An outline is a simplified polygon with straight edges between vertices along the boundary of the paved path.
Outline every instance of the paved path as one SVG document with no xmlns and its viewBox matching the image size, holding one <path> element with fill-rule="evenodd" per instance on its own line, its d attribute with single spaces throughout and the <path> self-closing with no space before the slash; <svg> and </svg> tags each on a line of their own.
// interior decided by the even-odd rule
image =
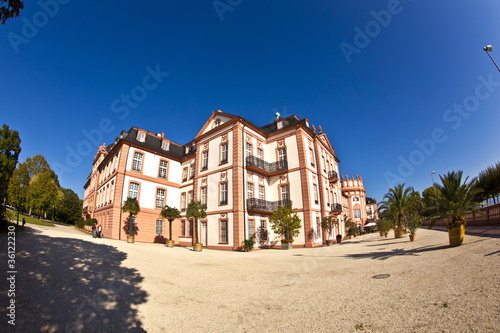
<svg viewBox="0 0 500 333">
<path fill-rule="evenodd" d="M 449 248 L 447 233 L 436 230 L 419 229 L 415 243 L 405 239 L 383 238 L 376 234 L 365 235 L 333 246 L 310 249 L 276 250 L 261 250 L 248 253 L 207 250 L 197 253 L 185 248 L 167 248 L 160 244 L 128 243 L 109 239 L 96 239 L 69 226 L 48 227 L 29 225 L 26 230 L 16 236 L 16 273 L 15 297 L 8 297 L 7 270 L 4 264 L 0 271 L 1 291 L 0 332 L 325 332 L 498 332 L 500 328 L 500 241 L 495 230 L 478 230 L 483 236 L 469 235 L 461 247 Z M 16 302 L 16 327 L 7 324 L 6 306 L 11 298 Z M 7 238 L 0 239 L 0 262 L 7 263 Z M 384 279 L 372 278 L 381 274 L 390 275 Z"/>
</svg>

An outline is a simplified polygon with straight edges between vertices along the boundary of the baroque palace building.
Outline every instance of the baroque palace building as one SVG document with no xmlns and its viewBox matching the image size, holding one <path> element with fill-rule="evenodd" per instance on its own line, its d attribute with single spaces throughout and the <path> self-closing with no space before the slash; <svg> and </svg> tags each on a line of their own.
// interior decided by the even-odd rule
<svg viewBox="0 0 500 333">
<path fill-rule="evenodd" d="M 199 238 L 205 247 L 217 249 L 238 250 L 250 235 L 256 235 L 257 247 L 279 247 L 281 238 L 271 230 L 269 218 L 273 210 L 280 205 L 291 204 L 301 219 L 300 235 L 294 239 L 294 247 L 309 247 L 320 246 L 328 239 L 334 239 L 337 234 L 345 236 L 344 215 L 350 216 L 361 224 L 366 222 L 365 192 L 361 178 L 350 180 L 339 180 L 338 158 L 321 126 L 318 133 L 306 118 L 301 120 L 294 115 L 286 118 L 278 117 L 273 123 L 259 127 L 240 117 L 216 110 L 191 142 L 183 146 L 171 141 L 161 133 L 157 134 L 133 127 L 128 132 L 123 131 L 113 144 L 99 147 L 93 163 L 92 171 L 84 187 L 83 215 L 85 219 L 96 218 L 102 226 L 104 237 L 126 240 L 128 215 L 122 211 L 123 202 L 129 197 L 137 197 L 142 211 L 133 219 L 135 241 L 164 243 L 169 234 L 168 222 L 160 217 L 160 211 L 166 205 L 178 207 L 182 217 L 172 223 L 172 235 L 176 244 L 187 246 L 193 245 L 194 222 L 186 216 L 187 205 L 193 200 L 200 200 L 206 207 L 207 218 L 199 222 Z M 320 221 L 329 214 L 336 215 L 341 223 L 329 236 L 321 227 Z"/>
</svg>

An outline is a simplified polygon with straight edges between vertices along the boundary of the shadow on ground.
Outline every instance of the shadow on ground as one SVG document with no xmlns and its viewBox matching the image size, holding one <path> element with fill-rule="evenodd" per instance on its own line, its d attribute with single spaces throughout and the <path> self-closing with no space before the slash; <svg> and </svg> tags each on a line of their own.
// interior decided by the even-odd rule
<svg viewBox="0 0 500 333">
<path fill-rule="evenodd" d="M 26 228 L 25 231 L 16 235 L 16 278 L 15 297 L 8 298 L 6 291 L 6 270 L 0 271 L 0 278 L 2 282 L 2 304 L 7 304 L 11 299 L 15 299 L 16 309 L 16 327 L 9 325 L 3 332 L 133 332 L 145 332 L 135 307 L 147 300 L 147 293 L 138 286 L 144 278 L 134 269 L 122 267 L 121 263 L 126 259 L 126 254 L 111 246 L 70 238 L 57 238 L 36 234 L 34 229 Z M 7 325 L 4 305 L 0 311 L 3 325 Z M 7 249 L 7 238 L 1 238 L 0 245 L 2 249 Z M 0 251 L 1 262 L 7 262 L 6 251 Z"/>
</svg>

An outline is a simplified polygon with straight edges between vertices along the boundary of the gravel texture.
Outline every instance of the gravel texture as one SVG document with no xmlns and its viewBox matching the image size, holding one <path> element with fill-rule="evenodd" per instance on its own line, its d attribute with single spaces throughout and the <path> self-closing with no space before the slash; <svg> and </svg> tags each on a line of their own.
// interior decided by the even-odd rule
<svg viewBox="0 0 500 333">
<path fill-rule="evenodd" d="M 249 253 L 205 250 L 199 253 L 182 247 L 168 248 L 161 244 L 128 243 L 109 239 L 96 239 L 71 227 L 59 226 L 53 228 L 30 225 L 25 232 L 18 234 L 16 240 L 16 326 L 7 325 L 6 306 L 9 302 L 6 264 L 1 269 L 1 332 L 194 332 L 316 332 L 500 332 L 500 237 L 467 235 L 464 245 L 449 248 L 447 231 L 420 229 L 413 243 L 408 238 L 394 239 L 391 231 L 387 239 L 375 234 L 365 235 L 327 247 L 288 250 L 256 250 Z M 0 238 L 2 263 L 7 262 L 7 238 Z M 387 278 L 375 279 L 378 274 L 389 274 Z"/>
</svg>

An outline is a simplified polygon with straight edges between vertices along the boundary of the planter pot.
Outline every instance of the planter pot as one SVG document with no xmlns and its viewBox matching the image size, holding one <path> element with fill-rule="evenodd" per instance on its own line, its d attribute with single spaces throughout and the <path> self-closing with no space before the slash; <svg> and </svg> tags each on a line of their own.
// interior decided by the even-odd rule
<svg viewBox="0 0 500 333">
<path fill-rule="evenodd" d="M 127 243 L 134 243 L 134 235 L 127 235 Z"/>
<path fill-rule="evenodd" d="M 333 242 L 333 240 L 327 240 L 326 242 L 327 246 L 330 246 Z"/>
<path fill-rule="evenodd" d="M 171 241 L 172 240 L 167 240 L 165 246 L 168 247 L 173 248 L 174 246 L 174 242 L 173 240 Z"/>
<path fill-rule="evenodd" d="M 457 246 L 462 244 L 464 239 L 465 231 L 464 225 L 461 225 L 461 226 L 450 229 L 448 229 L 450 246 Z"/>
<path fill-rule="evenodd" d="M 197 252 L 201 252 L 202 251 L 203 245 L 202 243 L 195 243 L 193 249 L 193 250 Z"/>
<path fill-rule="evenodd" d="M 293 242 L 281 242 L 281 249 L 284 250 L 289 250 L 293 248 Z"/>
<path fill-rule="evenodd" d="M 379 234 L 381 237 L 384 236 L 384 232 L 380 231 L 379 230 Z"/>
<path fill-rule="evenodd" d="M 406 231 L 404 229 L 400 228 L 395 228 L 394 230 L 394 234 L 395 238 L 402 238 L 406 236 Z"/>
<path fill-rule="evenodd" d="M 416 234 L 411 234 L 409 235 L 410 241 L 414 241 L 416 236 Z"/>
<path fill-rule="evenodd" d="M 353 235 L 348 235 L 348 239 L 352 239 L 353 237 Z"/>
<path fill-rule="evenodd" d="M 386 233 L 384 234 L 386 239 L 388 236 L 388 232 L 384 232 Z"/>
<path fill-rule="evenodd" d="M 342 237 L 337 237 L 336 239 L 337 243 L 341 243 L 342 239 Z"/>
</svg>

